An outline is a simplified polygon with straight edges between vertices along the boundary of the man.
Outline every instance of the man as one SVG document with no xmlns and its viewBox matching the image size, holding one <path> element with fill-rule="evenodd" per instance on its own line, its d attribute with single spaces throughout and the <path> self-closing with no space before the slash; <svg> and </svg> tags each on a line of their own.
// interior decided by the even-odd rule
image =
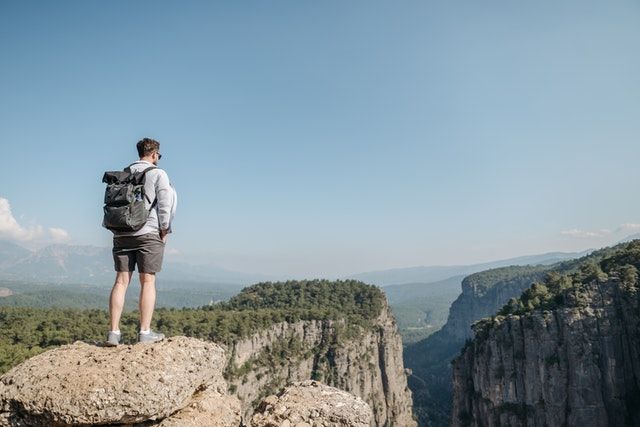
<svg viewBox="0 0 640 427">
<path fill-rule="evenodd" d="M 140 330 L 138 336 L 138 343 L 150 343 L 164 339 L 164 334 L 151 330 L 150 326 L 156 300 L 155 277 L 161 268 L 166 241 L 171 230 L 171 224 L 177 202 L 177 195 L 170 183 L 167 173 L 158 167 L 147 171 L 145 175 L 144 191 L 148 198 L 145 202 L 149 213 L 147 220 L 143 227 L 137 231 L 114 231 L 113 246 L 113 254 L 116 276 L 109 303 L 110 323 L 111 330 L 107 334 L 107 345 L 116 346 L 121 342 L 119 323 L 124 304 L 126 291 L 136 265 L 138 269 L 141 287 L 139 304 L 140 318 Z M 141 172 L 150 167 L 156 166 L 161 158 L 159 142 L 145 137 L 136 144 L 139 160 L 129 166 L 131 172 Z"/>
</svg>

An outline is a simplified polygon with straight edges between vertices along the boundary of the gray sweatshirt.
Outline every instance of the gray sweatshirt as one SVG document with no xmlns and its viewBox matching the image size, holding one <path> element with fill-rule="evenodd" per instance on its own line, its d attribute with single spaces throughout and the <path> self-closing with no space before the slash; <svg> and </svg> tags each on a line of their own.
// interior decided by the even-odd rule
<svg viewBox="0 0 640 427">
<path fill-rule="evenodd" d="M 114 232 L 114 236 L 137 236 L 150 233 L 154 233 L 159 234 L 159 230 L 169 230 L 171 233 L 171 223 L 174 217 L 177 204 L 177 194 L 170 182 L 167 174 L 163 169 L 156 168 L 147 172 L 145 176 L 145 193 L 151 201 L 145 200 L 146 208 L 150 209 L 153 202 L 157 197 L 156 205 L 151 209 L 146 223 L 140 230 L 132 232 Z M 139 160 L 130 165 L 130 169 L 134 172 L 140 172 L 149 167 L 154 165 L 151 163 L 143 160 Z"/>
</svg>

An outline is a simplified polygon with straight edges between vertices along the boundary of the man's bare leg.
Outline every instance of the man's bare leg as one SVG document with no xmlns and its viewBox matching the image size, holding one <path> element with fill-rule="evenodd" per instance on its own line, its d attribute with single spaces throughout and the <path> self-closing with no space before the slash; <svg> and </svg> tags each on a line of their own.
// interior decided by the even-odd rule
<svg viewBox="0 0 640 427">
<path fill-rule="evenodd" d="M 126 291 L 131 280 L 132 272 L 117 272 L 115 282 L 111 292 L 109 303 L 110 322 L 111 330 L 114 331 L 119 329 L 119 322 L 123 310 L 125 299 Z"/>
<path fill-rule="evenodd" d="M 149 330 L 154 309 L 156 297 L 155 280 L 155 273 L 140 273 L 140 279 L 141 287 L 139 304 L 140 316 L 140 330 Z"/>
</svg>

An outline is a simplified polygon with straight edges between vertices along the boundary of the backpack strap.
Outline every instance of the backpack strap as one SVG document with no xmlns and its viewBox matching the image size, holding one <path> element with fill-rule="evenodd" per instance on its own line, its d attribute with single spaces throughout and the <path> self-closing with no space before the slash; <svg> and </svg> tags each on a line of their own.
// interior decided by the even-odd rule
<svg viewBox="0 0 640 427">
<path fill-rule="evenodd" d="M 158 168 L 155 166 L 150 166 L 142 171 L 141 173 L 143 185 L 146 179 L 146 173 L 151 170 Z M 153 209 L 157 203 L 157 197 L 154 199 L 152 203 L 148 195 L 145 192 L 145 196 L 147 199 L 147 201 L 151 203 L 149 210 Z"/>
<path fill-rule="evenodd" d="M 154 166 L 151 166 L 147 168 L 142 171 L 141 173 L 143 176 L 150 170 L 155 169 L 158 167 Z"/>
<path fill-rule="evenodd" d="M 157 168 L 158 167 L 154 165 L 149 167 L 140 172 L 142 175 L 146 174 L 147 171 Z M 124 167 L 124 171 L 129 173 L 133 173 L 130 167 L 139 162 L 135 162 L 133 163 L 125 168 Z"/>
</svg>

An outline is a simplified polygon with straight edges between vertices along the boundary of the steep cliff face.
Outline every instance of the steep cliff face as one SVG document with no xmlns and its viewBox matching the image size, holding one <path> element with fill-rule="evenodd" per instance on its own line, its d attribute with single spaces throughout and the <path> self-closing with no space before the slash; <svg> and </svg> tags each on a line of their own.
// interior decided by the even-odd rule
<svg viewBox="0 0 640 427">
<path fill-rule="evenodd" d="M 413 371 L 414 375 L 408 379 L 414 398 L 414 409 L 421 425 L 428 420 L 432 427 L 449 425 L 451 410 L 451 394 L 452 390 L 450 362 L 474 335 L 471 325 L 484 317 L 493 315 L 512 299 L 518 297 L 529 289 L 533 283 L 545 281 L 551 275 L 558 274 L 571 275 L 580 273 L 583 269 L 589 270 L 592 266 L 603 264 L 608 272 L 613 271 L 615 264 L 619 267 L 628 264 L 640 266 L 640 260 L 630 256 L 631 260 L 618 261 L 616 257 L 627 256 L 637 248 L 640 252 L 640 240 L 594 251 L 584 257 L 560 262 L 552 265 L 518 266 L 504 267 L 473 274 L 465 278 L 462 285 L 463 292 L 452 305 L 447 323 L 443 328 L 426 339 L 410 346 L 405 349 L 405 365 Z"/>
<path fill-rule="evenodd" d="M 474 336 L 471 326 L 475 321 L 494 314 L 510 299 L 521 295 L 524 290 L 528 288 L 535 282 L 543 279 L 551 267 L 544 265 L 539 266 L 515 266 L 486 271 L 466 277 L 462 282 L 462 293 L 451 306 L 448 319 L 442 331 L 449 336 L 452 341 L 463 342 Z"/>
<path fill-rule="evenodd" d="M 326 320 L 308 320 L 291 323 L 281 322 L 236 343 L 230 349 L 231 354 L 227 378 L 230 384 L 230 391 L 243 401 L 244 420 L 248 420 L 260 400 L 291 382 L 313 379 L 352 393 L 367 402 L 373 411 L 372 426 L 416 426 L 412 416 L 412 399 L 407 384 L 402 358 L 402 345 L 395 321 L 388 306 L 385 302 L 379 315 L 370 327 L 359 328 L 359 333 L 345 327 L 344 321 Z"/>
<path fill-rule="evenodd" d="M 412 370 L 414 375 L 408 379 L 414 398 L 414 409 L 420 425 L 443 426 L 449 424 L 451 401 L 451 360 L 458 355 L 466 340 L 472 337 L 473 333 L 471 326 L 475 321 L 493 314 L 503 306 L 510 298 L 518 296 L 534 282 L 542 278 L 550 266 L 511 266 L 477 273 L 467 277 L 462 281 L 462 292 L 450 308 L 447 322 L 441 330 L 436 332 L 424 340 L 409 346 L 405 350 L 405 365 Z"/>
<path fill-rule="evenodd" d="M 624 263 L 613 264 L 607 273 L 598 272 L 596 279 L 582 283 L 565 279 L 551 294 L 552 285 L 538 286 L 513 305 L 520 310 L 502 309 L 506 315 L 494 316 L 475 325 L 477 336 L 453 363 L 453 407 L 452 426 L 510 425 L 515 426 L 572 425 L 592 425 L 605 426 L 640 425 L 640 303 L 636 269 Z"/>
</svg>

